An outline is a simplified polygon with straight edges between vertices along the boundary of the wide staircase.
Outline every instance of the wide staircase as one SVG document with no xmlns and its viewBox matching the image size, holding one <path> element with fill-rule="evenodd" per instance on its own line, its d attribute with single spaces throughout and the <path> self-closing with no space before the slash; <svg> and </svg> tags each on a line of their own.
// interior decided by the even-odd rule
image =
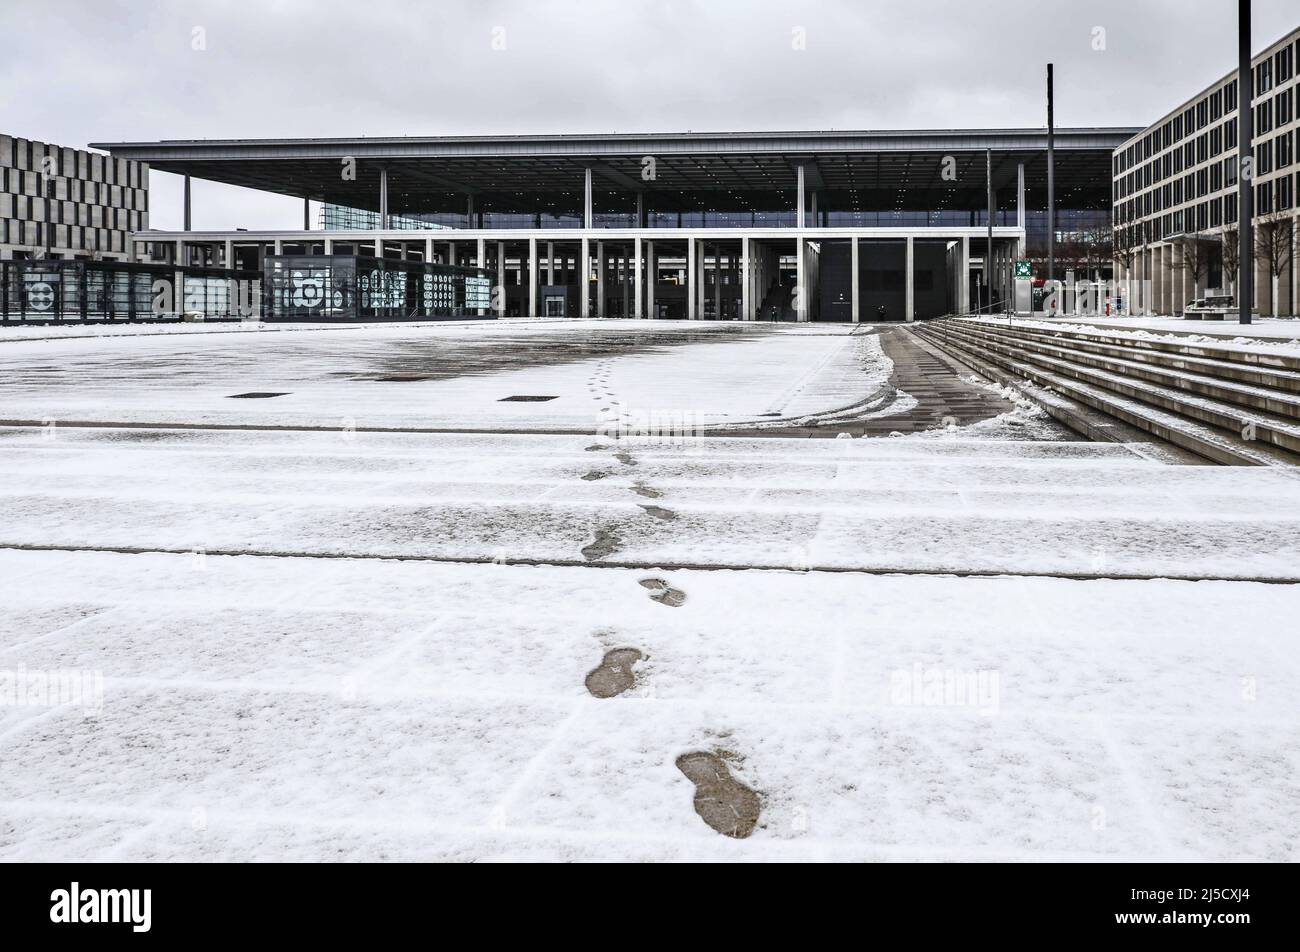
<svg viewBox="0 0 1300 952">
<path fill-rule="evenodd" d="M 1096 440 L 1127 442 L 1135 439 L 1135 431 L 1153 435 L 1213 462 L 1234 465 L 1300 465 L 1300 354 L 1285 354 L 1278 348 L 1155 339 L 1102 330 L 1061 329 L 1016 321 L 949 318 L 916 326 L 915 334 L 986 376 L 1025 392 L 1059 421 Z"/>
</svg>

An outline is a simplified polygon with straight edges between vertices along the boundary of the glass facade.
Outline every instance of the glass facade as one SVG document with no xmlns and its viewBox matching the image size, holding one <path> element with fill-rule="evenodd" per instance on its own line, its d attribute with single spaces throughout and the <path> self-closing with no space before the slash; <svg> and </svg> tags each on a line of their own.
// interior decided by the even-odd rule
<svg viewBox="0 0 1300 952">
<path fill-rule="evenodd" d="M 491 305 L 493 279 L 487 270 L 413 261 L 401 261 L 346 255 L 323 256 L 273 256 L 266 259 L 266 319 L 273 321 L 343 321 L 435 319 L 459 317 L 492 316 Z"/>
<path fill-rule="evenodd" d="M 58 322 L 175 321 L 187 316 L 206 320 L 230 320 L 257 316 L 259 308 L 261 273 L 107 261 L 20 259 L 0 262 L 0 321 L 46 323 Z"/>
</svg>

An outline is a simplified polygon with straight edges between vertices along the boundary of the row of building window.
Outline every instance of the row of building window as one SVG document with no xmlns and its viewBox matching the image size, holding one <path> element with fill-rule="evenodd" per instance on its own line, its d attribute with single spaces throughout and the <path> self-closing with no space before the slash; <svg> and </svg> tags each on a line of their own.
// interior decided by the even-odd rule
<svg viewBox="0 0 1300 952">
<path fill-rule="evenodd" d="M 1127 235 L 1134 245 L 1145 241 L 1157 241 L 1181 234 L 1235 224 L 1238 220 L 1238 194 L 1230 193 L 1192 206 L 1152 217 L 1136 223 L 1129 222 L 1126 227 L 1117 227 L 1117 234 Z M 1287 212 L 1296 207 L 1296 196 L 1300 186 L 1299 176 L 1288 175 L 1254 185 L 1253 208 L 1254 217 L 1280 212 Z"/>
<path fill-rule="evenodd" d="M 58 224 L 47 226 L 39 222 L 0 218 L 0 245 L 22 246 L 32 249 L 43 249 L 46 241 L 45 229 L 52 226 L 51 247 L 56 250 L 93 251 L 116 253 L 125 253 L 127 240 L 125 231 Z"/>
<path fill-rule="evenodd" d="M 0 166 L 26 171 L 43 171 L 42 159 L 48 157 L 54 160 L 54 174 L 68 178 L 98 182 L 132 188 L 148 188 L 148 164 L 67 147 L 56 146 L 0 134 Z"/>
<path fill-rule="evenodd" d="M 1238 179 L 1238 162 L 1234 154 L 1127 200 L 1117 199 L 1115 207 L 1116 222 L 1123 224 L 1214 193 L 1222 189 L 1236 186 Z M 1269 140 L 1256 144 L 1253 150 L 1254 158 L 1253 176 L 1262 176 L 1291 166 L 1295 160 L 1295 133 L 1289 130 Z"/>
<path fill-rule="evenodd" d="M 55 178 L 46 187 L 57 201 L 69 201 L 113 209 L 124 209 L 138 211 L 148 211 L 148 189 L 112 185 L 75 179 Z M 44 197 L 41 178 L 37 173 L 11 169 L 0 168 L 0 194 L 38 198 Z"/>
</svg>

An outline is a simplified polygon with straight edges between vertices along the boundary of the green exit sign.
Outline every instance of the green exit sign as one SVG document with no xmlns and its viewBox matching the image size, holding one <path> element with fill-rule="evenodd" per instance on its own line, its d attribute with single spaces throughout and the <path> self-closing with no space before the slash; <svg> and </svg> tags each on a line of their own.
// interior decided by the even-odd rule
<svg viewBox="0 0 1300 952">
<path fill-rule="evenodd" d="M 1026 260 L 1016 260 L 1014 273 L 1016 278 L 1028 278 L 1032 277 L 1032 266 L 1030 261 Z"/>
</svg>

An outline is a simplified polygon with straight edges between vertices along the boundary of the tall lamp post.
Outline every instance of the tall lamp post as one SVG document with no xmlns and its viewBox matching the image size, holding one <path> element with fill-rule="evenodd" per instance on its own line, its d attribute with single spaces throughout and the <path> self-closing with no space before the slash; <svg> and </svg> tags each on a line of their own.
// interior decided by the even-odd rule
<svg viewBox="0 0 1300 952">
<path fill-rule="evenodd" d="M 1238 295 L 1239 324 L 1250 324 L 1253 299 L 1253 208 L 1251 111 L 1252 95 L 1251 40 L 1251 0 L 1238 0 L 1239 60 L 1238 83 L 1238 122 L 1239 248 L 1238 259 L 1240 276 Z"/>
</svg>

